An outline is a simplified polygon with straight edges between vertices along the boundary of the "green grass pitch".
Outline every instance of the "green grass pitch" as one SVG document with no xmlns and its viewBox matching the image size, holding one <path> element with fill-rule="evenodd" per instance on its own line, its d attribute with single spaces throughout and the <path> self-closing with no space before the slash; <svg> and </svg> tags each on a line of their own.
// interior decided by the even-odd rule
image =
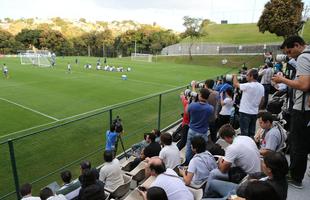
<svg viewBox="0 0 310 200">
<path fill-rule="evenodd" d="M 44 124 L 50 125 L 60 123 L 69 119 L 73 116 L 83 116 L 108 106 L 125 102 L 168 90 L 184 85 L 189 84 L 191 80 L 204 80 L 224 73 L 231 68 L 221 66 L 220 60 L 212 62 L 217 65 L 207 66 L 200 57 L 198 64 L 178 64 L 165 60 L 151 63 L 145 62 L 132 61 L 128 58 L 116 59 L 108 59 L 108 64 L 132 68 L 132 72 L 106 72 L 102 70 L 98 71 L 95 67 L 97 58 L 79 57 L 79 65 L 74 64 L 75 57 L 58 57 L 56 68 L 45 68 L 28 65 L 21 65 L 18 58 L 0 58 L 0 64 L 6 63 L 9 70 L 9 79 L 0 78 L 0 141 L 31 133 L 30 127 L 37 127 L 36 131 Z M 102 163 L 102 148 L 105 143 L 104 134 L 108 127 L 109 121 L 109 113 L 103 113 L 98 115 L 28 137 L 14 141 L 15 154 L 20 183 L 36 181 L 34 185 L 35 195 L 41 187 L 55 180 L 60 183 L 59 172 L 53 174 L 41 180 L 39 178 L 73 162 L 77 162 L 83 156 L 92 161 L 95 166 Z M 158 97 L 146 100 L 123 108 L 119 108 L 113 111 L 113 116 L 120 115 L 124 122 L 125 131 L 124 140 L 126 149 L 132 144 L 142 139 L 142 133 L 157 127 Z M 5 143 L 0 146 L 0 197 L 14 190 L 14 185 L 8 150 L 8 145 Z M 162 107 L 161 128 L 179 118 L 182 108 L 181 103 L 178 101 L 180 90 L 162 96 Z M 72 170 L 75 178 L 79 174 L 78 165 L 74 164 L 64 168 Z M 72 73 L 67 72 L 67 62 L 72 64 Z M 86 63 L 92 63 L 92 69 L 83 69 Z M 128 80 L 121 80 L 121 74 L 127 74 Z M 99 150 L 95 154 L 86 156 L 90 153 Z M 8 198 L 15 199 L 14 195 Z"/>
</svg>

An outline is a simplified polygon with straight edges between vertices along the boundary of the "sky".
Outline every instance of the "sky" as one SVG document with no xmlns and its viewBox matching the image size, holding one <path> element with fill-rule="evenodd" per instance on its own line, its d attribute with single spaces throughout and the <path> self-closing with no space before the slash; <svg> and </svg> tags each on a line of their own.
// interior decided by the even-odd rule
<svg viewBox="0 0 310 200">
<path fill-rule="evenodd" d="M 264 5 L 270 0 L 1 0 L 0 9 L 0 18 L 6 18 L 7 17 L 15 19 L 24 18 L 33 18 L 37 17 L 43 19 L 55 17 L 74 19 L 84 18 L 89 21 L 106 21 L 110 22 L 115 20 L 119 21 L 124 20 L 133 20 L 140 23 L 153 24 L 153 22 L 165 28 L 177 31 L 184 31 L 183 22 L 183 17 L 186 16 L 208 19 L 220 24 L 221 20 L 228 20 L 228 23 L 256 23 L 258 20 L 264 8 Z M 310 6 L 310 0 L 302 0 L 305 4 Z"/>
</svg>

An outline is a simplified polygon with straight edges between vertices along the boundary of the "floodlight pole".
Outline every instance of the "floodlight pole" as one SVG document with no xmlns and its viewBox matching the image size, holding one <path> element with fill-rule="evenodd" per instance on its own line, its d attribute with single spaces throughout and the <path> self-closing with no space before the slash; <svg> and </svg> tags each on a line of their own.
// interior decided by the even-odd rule
<svg viewBox="0 0 310 200">
<path fill-rule="evenodd" d="M 135 41 L 135 58 L 136 56 L 136 49 L 137 51 L 136 39 Z"/>
</svg>

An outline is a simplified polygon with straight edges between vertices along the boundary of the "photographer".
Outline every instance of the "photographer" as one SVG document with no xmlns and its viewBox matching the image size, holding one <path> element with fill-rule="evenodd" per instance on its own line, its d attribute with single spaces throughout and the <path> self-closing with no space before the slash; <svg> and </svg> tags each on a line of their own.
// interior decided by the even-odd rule
<svg viewBox="0 0 310 200">
<path fill-rule="evenodd" d="M 310 121 L 309 93 L 310 89 L 310 47 L 306 45 L 305 41 L 301 37 L 297 36 L 291 36 L 284 41 L 281 47 L 286 55 L 289 57 L 297 59 L 296 78 L 292 80 L 286 78 L 278 75 L 276 75 L 271 79 L 276 83 L 283 83 L 294 89 L 294 103 L 293 108 L 291 112 L 291 122 L 290 143 L 291 147 L 290 152 L 290 172 L 291 176 L 290 185 L 300 189 L 303 189 L 302 182 L 307 165 L 307 154 L 310 153 Z"/>
<path fill-rule="evenodd" d="M 271 79 L 273 75 L 273 64 L 270 62 L 268 62 L 264 67 L 259 70 L 259 76 L 262 76 L 261 81 L 262 86 L 263 84 L 264 90 L 264 102 L 262 106 L 263 109 L 265 109 L 267 105 L 268 101 L 269 94 L 271 89 Z"/>
<path fill-rule="evenodd" d="M 192 158 L 191 141 L 193 137 L 198 136 L 203 136 L 201 137 L 205 139 L 206 143 L 208 139 L 208 134 L 207 136 L 209 125 L 209 118 L 213 115 L 214 109 L 207 101 L 209 97 L 210 93 L 208 89 L 202 88 L 198 97 L 199 98 L 199 102 L 192 102 L 188 107 L 188 111 L 190 119 L 189 128 L 186 146 L 186 160 L 185 164 L 188 164 L 191 158 Z"/>
<path fill-rule="evenodd" d="M 237 78 L 237 75 L 233 75 L 233 83 L 234 87 L 238 88 L 243 92 L 242 94 L 239 111 L 240 115 L 240 120 L 239 120 L 241 132 L 242 135 L 253 137 L 255 133 L 256 123 L 259 106 L 262 103 L 264 95 L 264 88 L 261 84 L 257 82 L 258 76 L 258 71 L 255 69 L 251 69 L 247 72 L 246 77 L 247 83 L 240 84 Z"/>
</svg>

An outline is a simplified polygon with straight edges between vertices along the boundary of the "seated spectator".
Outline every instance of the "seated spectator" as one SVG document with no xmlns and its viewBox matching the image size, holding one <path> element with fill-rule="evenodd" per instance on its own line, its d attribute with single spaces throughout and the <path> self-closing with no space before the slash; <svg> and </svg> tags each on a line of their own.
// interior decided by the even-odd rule
<svg viewBox="0 0 310 200">
<path fill-rule="evenodd" d="M 262 181 L 252 181 L 254 182 L 249 182 L 249 183 L 246 188 L 245 193 L 245 199 L 248 200 L 260 200 L 264 199 L 281 200 L 281 199 L 278 195 L 275 190 L 268 182 Z"/>
<path fill-rule="evenodd" d="M 70 186 L 72 175 L 70 171 L 68 170 L 64 170 L 66 171 L 61 172 L 61 178 L 63 182 L 63 186 L 58 190 L 61 190 L 67 188 L 69 186 Z"/>
<path fill-rule="evenodd" d="M 27 183 L 23 184 L 20 188 L 20 194 L 22 198 L 21 200 L 41 200 L 39 199 L 41 198 L 32 196 L 32 187 L 30 183 Z"/>
<path fill-rule="evenodd" d="M 155 139 L 156 142 L 160 143 L 160 138 L 161 134 L 160 130 L 156 129 L 154 129 L 150 132 L 154 134 L 155 134 L 156 138 Z"/>
<path fill-rule="evenodd" d="M 87 170 L 91 170 L 94 175 L 95 175 L 97 181 L 99 178 L 99 173 L 97 169 L 95 168 L 91 168 L 91 164 L 90 161 L 84 160 L 86 161 L 81 162 L 80 165 L 81 175 L 79 176 L 79 180 L 81 184 L 82 189 L 84 186 L 84 171 Z"/>
<path fill-rule="evenodd" d="M 217 123 L 217 127 L 223 127 L 221 126 L 230 122 L 230 117 L 232 113 L 233 109 L 234 102 L 232 98 L 233 93 L 232 89 L 228 89 L 224 92 L 220 93 L 220 102 L 222 107 L 218 117 Z"/>
<path fill-rule="evenodd" d="M 279 126 L 273 124 L 273 117 L 271 113 L 269 112 L 261 112 L 263 113 L 259 113 L 259 124 L 260 126 L 263 130 L 262 136 L 259 141 L 260 147 L 260 154 L 264 156 L 265 155 L 269 152 L 272 151 L 279 151 L 284 147 L 284 143 L 286 139 L 286 136 L 282 133 L 281 132 Z"/>
<path fill-rule="evenodd" d="M 104 162 L 105 160 L 104 166 L 100 169 L 100 173 L 99 180 L 105 183 L 105 187 L 111 190 L 115 190 L 118 187 L 124 183 L 123 176 L 122 177 L 123 174 L 121 170 L 120 164 L 118 159 L 114 158 L 113 153 L 112 151 L 105 151 L 104 154 Z"/>
<path fill-rule="evenodd" d="M 144 133 L 144 140 L 140 142 L 133 145 L 132 146 L 131 148 L 134 154 L 134 156 L 136 156 L 140 155 L 141 152 L 148 144 L 146 140 L 147 136 L 149 133 Z"/>
<path fill-rule="evenodd" d="M 151 187 L 159 187 L 165 190 L 166 193 L 169 200 L 179 200 L 183 199 L 190 200 L 194 200 L 194 199 L 192 194 L 179 177 L 174 170 L 170 169 L 166 169 L 165 165 L 161 159 L 157 157 L 152 157 L 154 158 L 150 158 L 147 166 L 145 170 L 146 176 L 147 177 L 150 175 L 156 177 L 155 181 L 151 184 Z"/>
<path fill-rule="evenodd" d="M 230 124 L 225 124 L 220 128 L 219 133 L 220 137 L 225 140 L 229 144 L 230 144 L 227 148 L 225 153 L 225 157 L 219 158 L 218 163 L 218 169 L 212 170 L 208 179 L 209 183 L 212 179 L 227 180 L 229 179 L 228 173 L 232 166 L 237 167 L 241 170 L 247 174 L 259 172 L 261 171 L 260 163 L 260 155 L 257 147 L 253 139 L 247 136 L 236 136 L 235 131 Z"/>
<path fill-rule="evenodd" d="M 84 181 L 84 187 L 82 187 L 79 193 L 78 200 L 92 200 L 105 199 L 106 197 L 104 190 L 104 185 L 99 183 L 101 182 L 100 181 L 96 181 L 96 176 L 93 172 L 93 171 L 89 169 L 85 169 L 83 173 Z"/>
<path fill-rule="evenodd" d="M 41 200 L 67 200 L 65 196 L 61 194 L 57 195 L 54 195 L 53 191 L 48 187 L 43 188 L 40 192 L 40 196 Z"/>
<path fill-rule="evenodd" d="M 144 191 L 138 190 L 140 194 L 143 198 L 143 200 L 168 200 L 167 194 L 166 193 L 162 188 L 158 187 L 152 187 L 150 188 L 146 191 Z"/>
<path fill-rule="evenodd" d="M 191 148 L 195 155 L 194 156 L 191 160 L 189 164 L 188 169 L 187 171 L 181 170 L 180 171 L 181 175 L 184 177 L 184 181 L 186 185 L 190 185 L 191 183 L 195 185 L 199 185 L 201 184 L 208 179 L 210 172 L 211 171 L 217 167 L 216 161 L 215 160 L 213 156 L 210 152 L 206 151 L 206 143 L 204 139 L 202 137 L 198 136 L 199 137 L 194 137 L 191 142 Z"/>
<path fill-rule="evenodd" d="M 154 156 L 159 156 L 159 152 L 161 151 L 161 147 L 159 143 L 155 141 L 156 137 L 154 133 L 151 133 L 147 135 L 146 140 L 148 144 L 142 151 L 140 157 L 135 159 L 131 164 L 131 170 L 135 168 L 141 161 L 145 160 L 145 158 L 150 158 Z"/>
<path fill-rule="evenodd" d="M 236 194 L 241 197 L 248 199 L 248 192 L 249 188 L 248 187 L 251 182 L 255 181 L 268 183 L 274 190 L 279 199 L 284 200 L 287 198 L 288 183 L 287 182 L 286 176 L 288 172 L 288 163 L 285 157 L 282 153 L 276 152 L 270 152 L 265 155 L 263 160 L 262 167 L 263 173 L 250 174 L 248 179 L 239 185 L 234 183 L 223 181 L 217 180 L 213 180 L 209 183 L 209 187 L 206 196 L 211 197 L 217 194 L 216 198 L 221 197 L 222 199 L 226 199 L 230 197 L 230 195 L 234 195 Z"/>
<path fill-rule="evenodd" d="M 163 146 L 159 154 L 159 158 L 161 158 L 165 164 L 167 168 L 173 169 L 177 166 L 181 164 L 181 158 L 179 149 L 177 148 L 175 144 L 172 144 L 172 138 L 171 134 L 167 133 L 163 133 L 160 137 L 161 143 Z"/>
</svg>

